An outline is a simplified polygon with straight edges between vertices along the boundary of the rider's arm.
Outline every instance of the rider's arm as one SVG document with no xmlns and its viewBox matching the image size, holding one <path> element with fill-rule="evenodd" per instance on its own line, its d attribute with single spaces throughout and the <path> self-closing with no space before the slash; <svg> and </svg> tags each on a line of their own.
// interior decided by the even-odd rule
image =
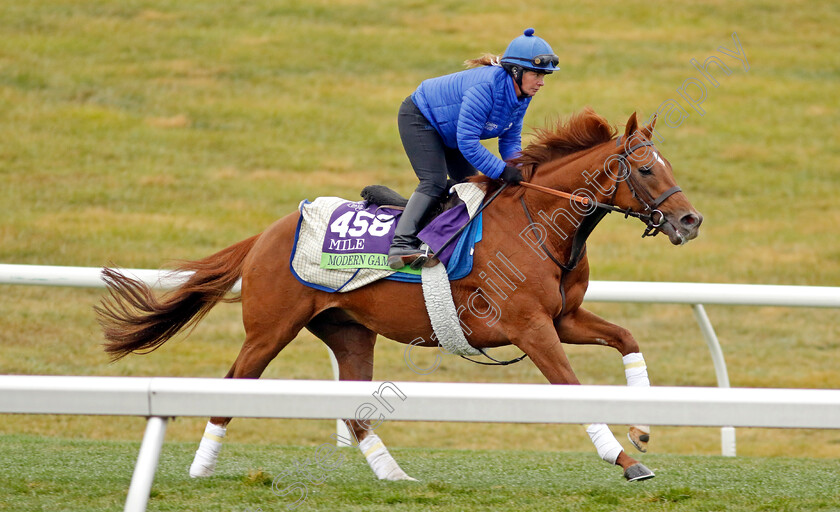
<svg viewBox="0 0 840 512">
<path fill-rule="evenodd" d="M 498 178 L 504 169 L 506 163 L 494 155 L 481 144 L 480 138 L 490 114 L 492 106 L 492 91 L 489 84 L 481 84 L 466 91 L 464 95 L 457 124 L 457 138 L 458 148 L 464 156 L 474 167 L 487 176 L 494 179 Z"/>
<path fill-rule="evenodd" d="M 513 126 L 502 134 L 499 138 L 499 151 L 502 158 L 506 162 L 518 156 L 521 152 L 521 135 L 523 124 L 524 115 L 519 115 Z"/>
</svg>

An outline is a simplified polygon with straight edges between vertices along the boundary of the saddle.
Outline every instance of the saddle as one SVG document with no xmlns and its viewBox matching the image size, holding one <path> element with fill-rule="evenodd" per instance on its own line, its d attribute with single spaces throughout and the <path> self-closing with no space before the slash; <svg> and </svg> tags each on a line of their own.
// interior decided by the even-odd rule
<svg viewBox="0 0 840 512">
<path fill-rule="evenodd" d="M 299 205 L 300 217 L 296 231 L 290 264 L 293 275 L 303 284 L 330 292 L 347 292 L 380 279 L 386 279 L 420 283 L 420 272 L 410 269 L 395 272 L 388 267 L 386 260 L 396 218 L 408 200 L 387 187 L 376 185 L 365 188 L 362 194 L 364 201 L 351 202 L 337 197 L 319 197 L 312 202 L 305 200 Z M 442 199 L 418 237 L 434 249 L 439 260 L 446 266 L 450 280 L 463 278 L 471 272 L 473 245 L 481 239 L 481 215 L 472 222 L 468 222 L 478 209 L 484 197 L 483 188 L 470 183 L 456 184 L 453 193 Z M 453 243 L 443 247 L 451 239 Z"/>
<path fill-rule="evenodd" d="M 363 188 L 360 194 L 361 198 L 369 203 L 384 207 L 399 209 L 404 209 L 408 201 L 408 199 L 392 189 L 383 185 L 370 185 Z M 455 194 L 450 193 L 451 187 L 458 182 L 448 178 L 445 193 L 439 199 L 438 204 L 431 208 L 426 214 L 421 221 L 421 225 L 425 226 L 433 219 L 445 211 L 454 207 L 460 202 Z"/>
<path fill-rule="evenodd" d="M 409 200 L 392 189 L 383 185 L 369 185 L 362 189 L 360 196 L 370 203 L 382 206 L 397 208 L 404 208 Z"/>
</svg>

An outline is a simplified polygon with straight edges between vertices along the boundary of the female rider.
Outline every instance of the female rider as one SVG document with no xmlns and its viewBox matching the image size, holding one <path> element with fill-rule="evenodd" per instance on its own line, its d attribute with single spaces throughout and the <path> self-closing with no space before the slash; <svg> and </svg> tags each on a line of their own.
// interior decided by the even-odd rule
<svg viewBox="0 0 840 512">
<path fill-rule="evenodd" d="M 398 127 L 403 146 L 420 183 L 410 198 L 398 222 L 388 256 L 388 265 L 396 271 L 408 265 L 418 270 L 431 256 L 422 250 L 417 236 L 422 218 L 445 191 L 448 176 L 459 182 L 479 171 L 491 178 L 518 185 L 524 178 L 517 168 L 505 163 L 521 152 L 521 133 L 525 112 L 532 98 L 544 84 L 543 77 L 557 70 L 559 59 L 546 41 L 534 35 L 534 29 L 529 28 L 511 42 L 502 57 L 487 56 L 466 62 L 479 67 L 423 81 L 413 94 L 404 100 L 399 110 Z M 501 160 L 481 145 L 479 140 L 498 137 Z"/>
</svg>

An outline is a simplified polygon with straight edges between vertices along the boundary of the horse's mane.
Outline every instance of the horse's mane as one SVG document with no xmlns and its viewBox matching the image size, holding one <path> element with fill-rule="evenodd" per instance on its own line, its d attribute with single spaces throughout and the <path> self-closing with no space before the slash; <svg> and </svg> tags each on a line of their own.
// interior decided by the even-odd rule
<svg viewBox="0 0 840 512">
<path fill-rule="evenodd" d="M 570 116 L 565 121 L 561 119 L 556 122 L 553 128 L 536 128 L 535 133 L 535 138 L 511 163 L 519 167 L 526 181 L 530 181 L 537 166 L 547 161 L 581 151 L 612 140 L 617 134 L 616 128 L 591 108 L 587 107 L 581 111 Z M 494 181 L 482 176 L 472 178 L 473 181 L 485 183 L 489 186 L 488 190 L 497 188 L 491 185 Z"/>
<path fill-rule="evenodd" d="M 535 168 L 540 164 L 549 160 L 584 150 L 609 141 L 615 137 L 617 132 L 615 127 L 588 106 L 581 111 L 571 116 L 564 121 L 560 119 L 553 128 L 539 128 L 535 130 L 535 138 L 521 153 L 513 162 L 520 167 L 526 180 L 530 179 Z"/>
</svg>

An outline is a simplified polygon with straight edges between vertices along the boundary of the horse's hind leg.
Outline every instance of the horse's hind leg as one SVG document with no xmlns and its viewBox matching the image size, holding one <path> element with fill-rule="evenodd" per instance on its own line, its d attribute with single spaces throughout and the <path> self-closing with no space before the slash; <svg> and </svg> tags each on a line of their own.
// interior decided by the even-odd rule
<svg viewBox="0 0 840 512">
<path fill-rule="evenodd" d="M 374 347 L 376 339 L 376 333 L 357 323 L 340 309 L 330 309 L 312 319 L 307 328 L 331 349 L 339 365 L 339 380 L 372 381 L 373 374 Z M 376 476 L 382 480 L 416 480 L 405 473 L 390 454 L 382 441 L 373 431 L 377 427 L 366 420 L 344 419 L 345 423 L 355 439 L 347 441 L 352 444 L 354 440 Z"/>
<path fill-rule="evenodd" d="M 264 313 L 253 311 L 246 304 L 242 307 L 246 333 L 246 338 L 238 356 L 225 378 L 247 378 L 256 379 L 260 377 L 267 366 L 296 336 L 308 320 L 310 308 L 301 303 L 295 311 L 288 311 L 287 323 L 279 323 L 275 315 L 267 313 L 264 306 L 258 309 Z M 213 475 L 223 439 L 226 433 L 226 428 L 232 418 L 228 417 L 212 417 L 206 426 L 204 434 L 189 471 L 190 477 L 204 477 Z"/>
</svg>

